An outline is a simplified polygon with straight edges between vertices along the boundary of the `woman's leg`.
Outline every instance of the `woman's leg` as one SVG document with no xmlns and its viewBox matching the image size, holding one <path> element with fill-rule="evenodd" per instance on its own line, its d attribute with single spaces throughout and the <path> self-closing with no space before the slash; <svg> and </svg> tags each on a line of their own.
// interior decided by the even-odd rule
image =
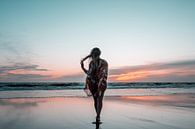
<svg viewBox="0 0 195 129">
<path fill-rule="evenodd" d="M 94 101 L 94 105 L 96 113 L 97 115 L 97 104 L 98 106 L 97 102 L 97 98 L 94 94 L 93 96 Z"/>
<path fill-rule="evenodd" d="M 100 120 L 100 116 L 103 104 L 104 91 L 100 91 L 100 93 L 98 97 L 97 98 L 97 119 Z"/>
</svg>

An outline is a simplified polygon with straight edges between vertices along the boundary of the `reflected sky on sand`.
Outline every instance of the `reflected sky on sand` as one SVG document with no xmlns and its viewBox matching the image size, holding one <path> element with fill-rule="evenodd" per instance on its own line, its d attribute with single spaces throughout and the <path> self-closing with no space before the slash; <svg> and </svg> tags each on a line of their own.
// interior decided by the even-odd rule
<svg viewBox="0 0 195 129">
<path fill-rule="evenodd" d="M 95 119 L 95 112 L 93 108 L 93 102 L 92 98 L 78 97 L 58 97 L 54 98 L 22 98 L 4 99 L 0 99 L 0 127 L 3 129 L 55 129 L 119 129 L 143 129 L 141 128 L 150 129 L 161 129 L 165 128 L 170 129 L 193 129 L 195 126 L 194 122 L 195 116 L 195 108 L 177 107 L 173 105 L 167 106 L 168 105 L 161 106 L 160 103 L 156 103 L 156 105 L 145 103 L 140 98 L 136 101 L 142 101 L 142 103 L 135 103 L 135 101 L 129 98 L 115 97 L 106 97 L 104 100 L 104 105 L 101 118 L 102 124 L 91 124 Z M 151 100 L 150 96 L 145 98 L 150 100 Z M 172 96 L 167 96 L 168 98 Z M 155 97 L 152 98 L 155 99 Z"/>
<path fill-rule="evenodd" d="M 17 108 L 22 108 L 34 106 L 38 106 L 37 105 L 38 102 L 34 101 L 25 101 L 25 99 L 20 99 L 19 101 L 16 99 L 8 99 L 6 100 L 0 100 L 0 105 L 3 106 L 11 106 Z"/>
<path fill-rule="evenodd" d="M 95 115 L 93 110 L 93 106 L 89 99 L 75 98 L 27 98 L 25 99 L 1 99 L 0 102 L 0 127 L 4 128 L 15 129 L 20 129 L 24 128 L 35 129 L 39 128 L 46 129 L 50 129 L 56 128 L 60 129 L 69 128 L 84 128 L 88 126 L 92 128 L 92 127 L 96 128 L 91 123 L 91 121 L 96 117 L 92 116 Z"/>
</svg>

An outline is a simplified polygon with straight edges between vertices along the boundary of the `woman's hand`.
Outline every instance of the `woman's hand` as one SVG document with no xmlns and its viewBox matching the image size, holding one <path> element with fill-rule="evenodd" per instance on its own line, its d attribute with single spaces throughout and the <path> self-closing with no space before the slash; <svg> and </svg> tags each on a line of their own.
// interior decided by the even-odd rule
<svg viewBox="0 0 195 129">
<path fill-rule="evenodd" d="M 94 97 L 99 97 L 99 95 L 98 90 L 94 95 Z"/>
<path fill-rule="evenodd" d="M 91 57 L 91 55 L 87 55 L 86 57 L 82 59 L 83 63 L 87 58 Z"/>
<path fill-rule="evenodd" d="M 102 93 L 102 91 L 98 90 L 94 95 L 94 97 L 100 97 Z"/>
</svg>

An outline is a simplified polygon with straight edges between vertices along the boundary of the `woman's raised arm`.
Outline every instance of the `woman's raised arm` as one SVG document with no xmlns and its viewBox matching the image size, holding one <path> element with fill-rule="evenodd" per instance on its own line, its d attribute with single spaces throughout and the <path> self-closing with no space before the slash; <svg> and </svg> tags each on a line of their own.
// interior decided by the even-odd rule
<svg viewBox="0 0 195 129">
<path fill-rule="evenodd" d="M 92 55 L 89 55 L 87 56 L 80 61 L 82 62 L 80 62 L 82 70 L 87 74 L 89 72 L 85 69 L 84 65 L 84 61 Z"/>
</svg>

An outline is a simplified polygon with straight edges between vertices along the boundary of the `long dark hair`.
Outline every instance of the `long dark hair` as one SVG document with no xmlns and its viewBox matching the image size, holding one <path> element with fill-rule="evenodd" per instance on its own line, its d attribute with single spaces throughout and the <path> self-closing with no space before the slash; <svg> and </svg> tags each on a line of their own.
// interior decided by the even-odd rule
<svg viewBox="0 0 195 129">
<path fill-rule="evenodd" d="M 90 53 L 89 64 L 91 62 L 93 58 L 96 59 L 98 58 L 99 59 L 100 55 L 101 55 L 101 51 L 98 47 L 94 47 L 91 51 Z M 96 69 L 99 65 L 99 60 L 96 61 L 98 62 L 94 61 L 96 62 L 94 62 L 95 64 Z"/>
<path fill-rule="evenodd" d="M 101 54 L 101 50 L 97 47 L 96 47 L 92 49 L 90 53 L 90 54 L 92 58 L 96 58 L 100 56 Z"/>
</svg>

